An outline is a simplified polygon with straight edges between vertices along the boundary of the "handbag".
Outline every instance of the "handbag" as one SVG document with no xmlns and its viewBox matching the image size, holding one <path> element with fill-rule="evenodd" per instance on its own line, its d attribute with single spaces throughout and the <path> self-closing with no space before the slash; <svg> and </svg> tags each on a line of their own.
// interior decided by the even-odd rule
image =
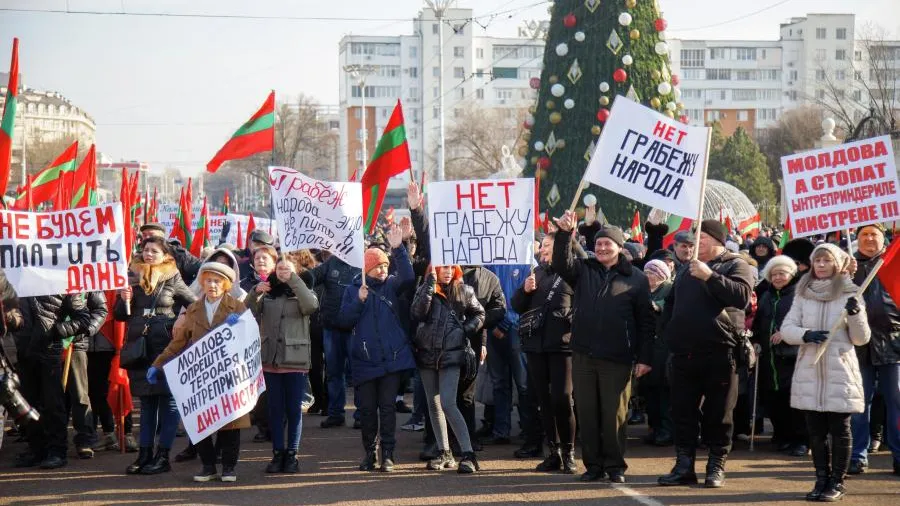
<svg viewBox="0 0 900 506">
<path fill-rule="evenodd" d="M 463 352 L 463 360 L 460 369 L 460 385 L 464 385 L 463 391 L 475 380 L 478 370 L 478 359 L 468 337 L 466 337 Z M 450 310 L 450 314 L 458 324 L 461 330 L 465 331 L 465 327 L 462 322 L 458 317 L 451 305 Z M 449 304 L 449 302 L 439 299 L 443 303 Z"/>
<path fill-rule="evenodd" d="M 120 352 L 120 367 L 127 370 L 140 370 L 148 368 L 150 364 L 148 349 L 147 339 L 152 321 L 150 316 L 145 316 L 145 320 L 143 329 L 140 335 L 133 339 L 127 337 Z M 162 287 L 160 285 L 150 307 L 154 308 L 162 291 Z"/>
<path fill-rule="evenodd" d="M 539 306 L 529 310 L 520 315 L 519 320 L 519 335 L 521 340 L 529 339 L 537 334 L 543 328 L 550 303 L 558 287 L 563 279 L 558 275 L 549 292 L 545 301 Z"/>
</svg>

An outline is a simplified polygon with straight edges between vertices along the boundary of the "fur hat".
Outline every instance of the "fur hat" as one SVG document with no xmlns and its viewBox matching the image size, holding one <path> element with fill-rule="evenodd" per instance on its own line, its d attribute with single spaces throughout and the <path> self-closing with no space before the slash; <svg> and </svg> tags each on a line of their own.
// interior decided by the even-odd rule
<svg viewBox="0 0 900 506">
<path fill-rule="evenodd" d="M 705 233 L 719 242 L 723 246 L 725 246 L 727 239 L 727 231 L 724 225 L 717 220 L 713 219 L 703 220 L 701 224 L 701 232 Z"/>
<path fill-rule="evenodd" d="M 366 274 L 374 268 L 382 264 L 389 264 L 389 258 L 385 252 L 379 248 L 369 247 L 364 254 L 364 274 Z"/>
<path fill-rule="evenodd" d="M 791 258 L 798 264 L 802 264 L 809 268 L 811 267 L 811 256 L 815 246 L 812 242 L 804 238 L 799 238 L 788 241 L 782 249 L 782 254 Z"/>
<path fill-rule="evenodd" d="M 671 275 L 671 271 L 668 266 L 664 261 L 658 259 L 654 259 L 647 262 L 644 267 L 644 272 L 648 274 L 652 273 L 664 280 L 670 279 Z"/>
<path fill-rule="evenodd" d="M 768 261 L 761 274 L 761 276 L 767 281 L 772 282 L 770 277 L 774 272 L 776 270 L 786 270 L 791 277 L 797 276 L 798 268 L 796 262 L 790 257 L 784 255 L 780 255 L 774 257 Z"/>
<path fill-rule="evenodd" d="M 611 240 L 621 248 L 623 247 L 625 240 L 623 231 L 618 227 L 609 225 L 605 225 L 600 228 L 598 232 L 594 236 L 594 242 L 596 243 L 597 239 L 602 238 L 607 238 Z"/>
<path fill-rule="evenodd" d="M 226 265 L 218 262 L 208 261 L 200 266 L 198 277 L 205 272 L 211 272 L 222 276 L 228 279 L 233 283 L 236 281 L 236 275 L 235 270 Z"/>
</svg>

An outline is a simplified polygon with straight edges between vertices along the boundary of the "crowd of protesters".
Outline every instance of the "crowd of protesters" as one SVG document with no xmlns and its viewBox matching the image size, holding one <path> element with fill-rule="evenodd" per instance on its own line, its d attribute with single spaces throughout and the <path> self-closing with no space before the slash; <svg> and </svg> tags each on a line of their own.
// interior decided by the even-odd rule
<svg viewBox="0 0 900 506">
<path fill-rule="evenodd" d="M 394 470 L 398 412 L 411 415 L 399 428 L 423 432 L 422 458 L 427 469 L 477 473 L 482 446 L 512 444 L 512 409 L 516 409 L 524 443 L 514 456 L 539 459 L 534 471 L 575 474 L 583 481 L 627 482 L 626 426 L 647 420 L 647 444 L 674 448 L 674 467 L 657 481 L 664 486 L 696 484 L 698 449 L 707 452 L 703 486 L 716 489 L 726 483 L 726 462 L 733 445 L 763 431 L 763 419 L 771 421 L 772 450 L 813 461 L 816 482 L 806 499 L 831 502 L 843 497 L 845 475 L 867 472 L 869 454 L 886 447 L 893 455 L 893 473 L 900 476 L 900 310 L 876 277 L 859 298 L 855 295 L 891 239 L 885 227 L 869 224 L 848 235 L 783 241 L 766 229 L 755 238 L 741 238 L 714 219 L 703 221 L 696 233 L 681 231 L 664 248 L 665 225 L 646 224 L 647 238 L 630 238 L 619 228 L 601 223 L 592 207 L 583 218 L 566 211 L 539 240 L 533 265 L 501 266 L 431 265 L 428 224 L 419 187 L 409 183 L 409 217 L 371 237 L 360 270 L 323 251 L 280 252 L 272 235 L 254 230 L 244 251 L 223 244 L 196 259 L 154 223 L 145 224 L 130 268 L 129 286 L 112 299 L 101 293 L 16 298 L 5 278 L 0 278 L 5 323 L 26 399 L 41 413 L 40 421 L 19 428 L 20 439 L 29 446 L 16 457 L 16 466 L 53 469 L 68 465 L 68 422 L 74 427 L 75 456 L 89 460 L 95 451 L 120 449 L 114 426 L 124 423 L 126 448 L 138 454 L 124 472 L 141 476 L 167 472 L 181 419 L 161 367 L 217 325 L 233 325 L 248 308 L 259 323 L 266 393 L 251 413 L 173 456 L 175 463 L 200 458 L 202 467 L 195 481 L 236 481 L 241 429 L 256 426 L 255 442 L 271 442 L 273 456 L 266 473 L 298 473 L 304 413 L 322 415 L 325 430 L 344 426 L 348 384 L 353 387 L 353 424 L 363 439 L 359 471 Z M 128 338 L 147 341 L 148 364 L 129 369 L 132 395 L 140 400 L 139 434 L 134 438 L 131 413 L 115 421 L 106 402 L 106 379 L 113 356 L 111 322 L 126 321 Z M 74 338 L 69 387 L 61 386 L 63 339 Z M 476 427 L 476 397 L 485 404 L 482 428 Z M 576 458 L 576 441 L 580 441 L 581 467 Z M 402 399 L 411 390 L 412 408 Z"/>
</svg>

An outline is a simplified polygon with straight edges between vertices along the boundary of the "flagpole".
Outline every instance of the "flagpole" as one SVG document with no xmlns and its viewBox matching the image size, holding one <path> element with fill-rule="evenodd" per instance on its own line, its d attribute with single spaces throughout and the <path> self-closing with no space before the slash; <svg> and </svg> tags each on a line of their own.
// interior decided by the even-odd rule
<svg viewBox="0 0 900 506">
<path fill-rule="evenodd" d="M 62 388 L 65 393 L 67 387 L 68 377 L 71 366 L 71 362 L 73 353 L 73 349 L 74 341 L 68 345 L 70 346 L 66 349 L 66 356 L 63 370 L 62 381 Z"/>
<path fill-rule="evenodd" d="M 699 237 L 701 224 L 703 220 L 703 213 L 705 201 L 705 192 L 707 184 L 708 166 L 712 132 L 712 128 L 708 128 L 707 144 L 705 153 L 703 170 L 700 191 L 700 201 L 697 221 L 696 222 L 695 245 L 693 249 L 692 259 L 697 261 L 699 253 Z"/>
<path fill-rule="evenodd" d="M 125 423 L 124 396 L 124 392 L 123 385 L 119 384 L 118 386 L 119 410 L 119 431 L 120 451 L 122 454 L 126 453 L 126 444 Z"/>
</svg>

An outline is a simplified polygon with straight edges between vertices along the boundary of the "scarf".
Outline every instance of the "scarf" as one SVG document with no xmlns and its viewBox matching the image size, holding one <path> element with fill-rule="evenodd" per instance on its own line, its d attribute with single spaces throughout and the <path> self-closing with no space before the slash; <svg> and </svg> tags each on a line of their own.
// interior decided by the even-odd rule
<svg viewBox="0 0 900 506">
<path fill-rule="evenodd" d="M 852 294 L 856 292 L 858 288 L 852 281 L 847 274 L 840 274 L 828 279 L 815 279 L 810 272 L 802 277 L 797 286 L 797 290 L 801 296 L 805 298 L 822 302 L 827 302 L 835 300 L 843 294 Z"/>
<path fill-rule="evenodd" d="M 267 294 L 273 298 L 277 298 L 283 296 L 290 298 L 296 296 L 291 287 L 286 283 L 280 281 L 274 272 L 268 276 L 268 281 L 270 285 L 270 292 Z"/>
</svg>

